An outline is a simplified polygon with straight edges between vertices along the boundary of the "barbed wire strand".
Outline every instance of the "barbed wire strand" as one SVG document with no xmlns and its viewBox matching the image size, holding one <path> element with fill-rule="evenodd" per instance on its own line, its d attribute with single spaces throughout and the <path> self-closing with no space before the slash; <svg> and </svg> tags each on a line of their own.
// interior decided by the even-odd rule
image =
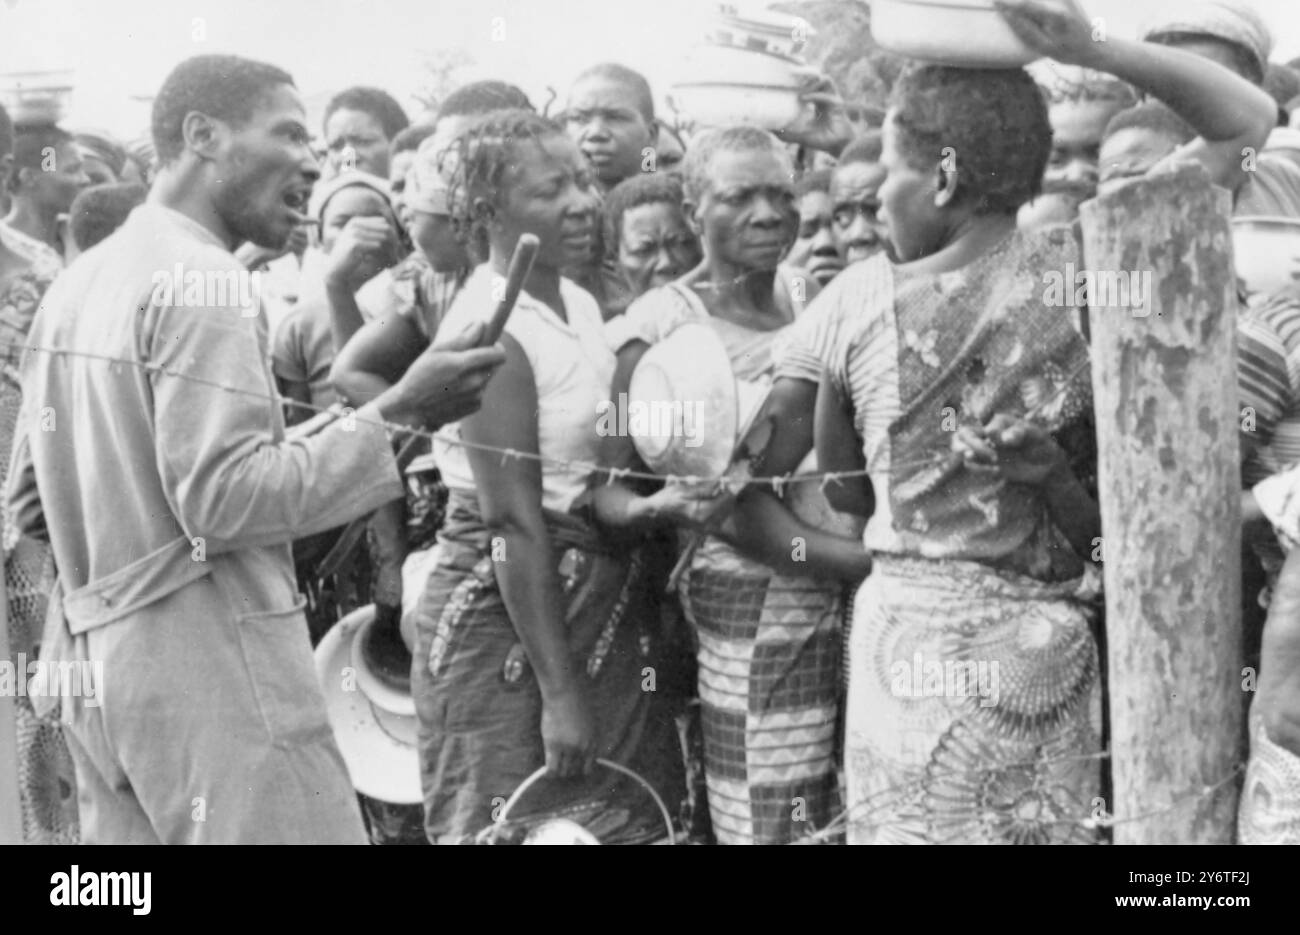
<svg viewBox="0 0 1300 935">
<path fill-rule="evenodd" d="M 285 405 L 377 426 L 396 433 L 419 436 L 453 446 L 499 454 L 503 460 L 522 458 L 562 467 L 575 468 L 609 476 L 608 482 L 627 478 L 684 483 L 724 483 L 728 478 L 657 474 L 625 468 L 612 468 L 578 459 L 557 459 L 534 453 L 476 443 L 422 429 L 415 429 L 381 420 L 361 418 L 350 410 L 317 405 L 198 377 L 159 364 L 88 351 L 48 348 L 25 343 L 0 340 L 2 347 L 57 356 L 65 356 L 135 367 L 148 373 L 160 374 L 271 403 Z M 1108 814 L 1035 821 L 1035 826 L 1077 825 L 1089 830 L 1148 820 L 1213 795 L 1239 775 L 1247 764 L 1240 762 L 1222 779 L 1141 814 L 1121 817 Z M 879 803 L 889 797 L 905 799 L 915 797 L 918 788 L 912 783 L 880 790 L 842 811 L 823 827 L 790 843 L 795 844 L 815 844 L 842 835 L 853 822 L 865 819 L 861 812 L 882 812 L 898 807 L 896 802 Z M 871 476 L 869 469 L 855 471 L 756 476 L 749 479 L 749 484 L 770 486 L 779 496 L 787 483 L 819 483 L 824 488 L 827 483 Z M 1045 766 L 1058 762 L 1110 758 L 1110 751 L 997 764 L 998 770 Z M 1065 391 L 1090 363 L 1084 360 L 1053 391 L 1023 415 L 1030 420 Z M 891 470 L 940 465 L 954 457 L 946 452 L 910 462 L 893 462 Z M 989 770 L 950 771 L 952 777 L 979 775 Z"/>
<path fill-rule="evenodd" d="M 160 374 L 259 400 L 293 407 L 317 414 L 329 414 L 358 423 L 379 426 L 392 433 L 425 438 L 445 445 L 500 455 L 503 464 L 512 459 L 525 459 L 566 469 L 583 471 L 595 475 L 608 475 L 606 483 L 624 479 L 633 479 L 692 485 L 722 485 L 731 482 L 727 476 L 706 477 L 695 475 L 662 474 L 625 468 L 615 468 L 579 459 L 564 459 L 453 438 L 436 430 L 418 429 L 381 420 L 360 417 L 350 407 L 324 406 L 285 398 L 278 395 L 231 385 L 189 374 L 158 364 L 89 351 L 43 347 L 26 343 L 0 340 L 0 347 L 97 361 L 115 365 L 131 366 L 149 373 Z M 747 486 L 769 486 L 779 497 L 787 483 L 818 483 L 824 489 L 830 483 L 870 477 L 873 472 L 864 468 L 859 470 L 802 474 L 756 475 L 747 479 Z M 890 463 L 890 472 L 915 468 L 938 467 L 958 457 L 954 452 L 943 452 L 908 461 Z M 1022 418 L 1031 419 L 1071 386 L 1074 380 L 1090 364 L 1086 359 L 1051 393 L 1026 412 Z"/>
</svg>

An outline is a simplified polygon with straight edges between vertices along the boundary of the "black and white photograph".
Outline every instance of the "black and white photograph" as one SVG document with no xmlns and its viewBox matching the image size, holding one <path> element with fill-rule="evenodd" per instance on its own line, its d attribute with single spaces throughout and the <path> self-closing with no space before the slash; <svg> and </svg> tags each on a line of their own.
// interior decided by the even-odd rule
<svg viewBox="0 0 1300 935">
<path fill-rule="evenodd" d="M 64 845 L 35 903 L 150 913 L 149 875 L 111 874 L 91 844 L 654 845 L 1300 845 L 1300 4 L 1271 0 L 0 0 L 0 844 Z M 1097 904 L 1236 912 L 1251 905 L 1250 872 L 1229 862 L 1121 857 Z"/>
</svg>

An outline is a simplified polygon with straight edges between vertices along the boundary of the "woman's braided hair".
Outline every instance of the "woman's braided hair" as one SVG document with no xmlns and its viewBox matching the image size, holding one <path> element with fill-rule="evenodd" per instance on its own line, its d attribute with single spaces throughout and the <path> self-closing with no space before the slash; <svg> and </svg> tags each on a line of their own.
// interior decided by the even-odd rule
<svg viewBox="0 0 1300 935">
<path fill-rule="evenodd" d="M 517 161 L 517 146 L 527 140 L 540 145 L 544 138 L 565 133 L 560 126 L 535 112 L 517 108 L 488 112 L 466 128 L 442 156 L 444 173 L 449 183 L 449 202 L 452 218 L 462 239 L 472 244 L 485 244 L 487 216 L 475 211 L 475 206 L 482 200 L 495 207 L 501 204 L 505 194 L 501 186 L 506 172 Z"/>
</svg>

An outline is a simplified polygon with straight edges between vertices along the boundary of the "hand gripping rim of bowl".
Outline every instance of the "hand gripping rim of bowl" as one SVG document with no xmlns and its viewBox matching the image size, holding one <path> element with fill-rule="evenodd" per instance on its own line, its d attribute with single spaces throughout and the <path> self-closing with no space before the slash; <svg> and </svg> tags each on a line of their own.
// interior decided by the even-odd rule
<svg viewBox="0 0 1300 935">
<path fill-rule="evenodd" d="M 662 798 L 649 782 L 634 771 L 615 762 L 602 758 L 596 758 L 596 764 L 629 777 L 636 781 L 653 799 L 664 821 L 669 844 L 677 844 L 670 813 Z M 530 787 L 547 775 L 547 767 L 543 766 L 532 773 L 519 785 L 504 804 L 493 824 L 479 833 L 477 839 L 483 839 L 494 830 L 507 822 L 510 812 Z M 583 828 L 583 832 L 592 839 L 583 843 L 601 843 L 597 839 Z"/>
</svg>

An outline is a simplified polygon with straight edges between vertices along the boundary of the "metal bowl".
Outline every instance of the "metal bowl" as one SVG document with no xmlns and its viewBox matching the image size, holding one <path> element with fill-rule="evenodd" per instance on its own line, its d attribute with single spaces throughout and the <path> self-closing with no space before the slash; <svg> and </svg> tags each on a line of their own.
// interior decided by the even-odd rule
<svg viewBox="0 0 1300 935">
<path fill-rule="evenodd" d="M 669 98 L 673 108 L 699 128 L 750 125 L 777 131 L 788 126 L 799 117 L 803 107 L 798 95 L 807 67 L 787 58 L 748 49 L 716 45 L 702 45 L 691 49 L 679 70 L 683 78 L 673 84 Z"/>
<path fill-rule="evenodd" d="M 871 0 L 871 29 L 874 39 L 881 48 L 903 56 L 955 67 L 980 68 L 1011 68 L 1024 66 L 1040 56 L 1021 42 L 989 0 Z"/>
<path fill-rule="evenodd" d="M 56 124 L 63 120 L 67 112 L 73 91 L 72 72 L 68 70 L 17 72 L 0 75 L 0 103 L 5 107 L 14 123 L 20 125 Z"/>
<path fill-rule="evenodd" d="M 1236 272 L 1250 293 L 1265 295 L 1300 285 L 1300 220 L 1262 216 L 1244 216 L 1232 219 L 1232 228 Z"/>
</svg>

